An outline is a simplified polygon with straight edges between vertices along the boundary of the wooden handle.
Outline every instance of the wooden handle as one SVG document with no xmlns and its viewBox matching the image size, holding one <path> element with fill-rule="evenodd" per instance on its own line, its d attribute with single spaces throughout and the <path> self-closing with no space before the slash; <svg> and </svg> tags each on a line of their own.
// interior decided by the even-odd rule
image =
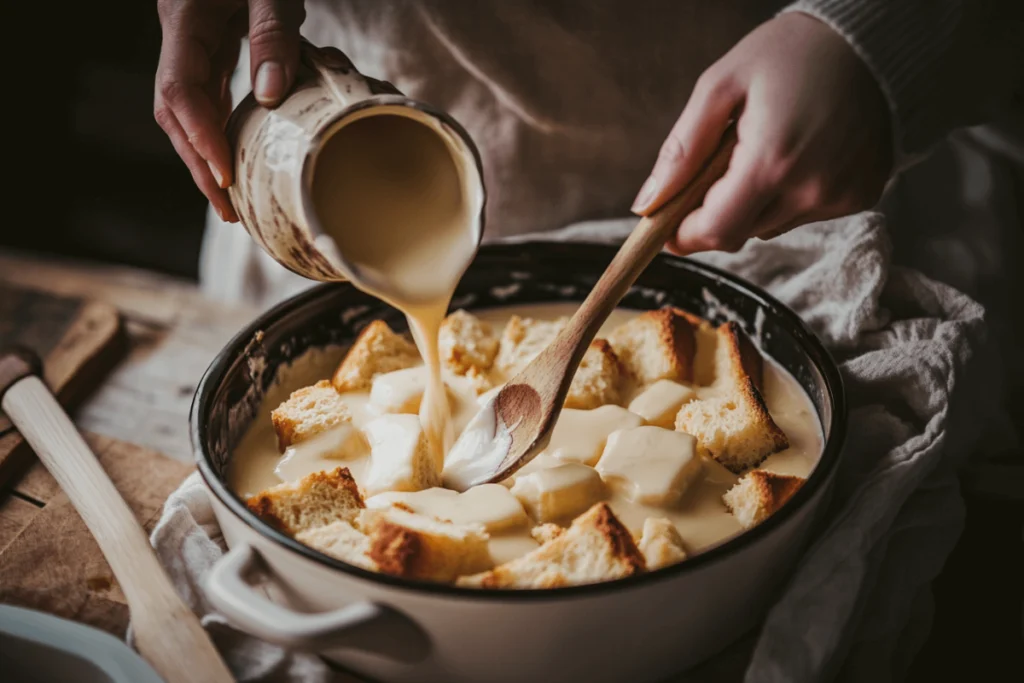
<svg viewBox="0 0 1024 683">
<path fill-rule="evenodd" d="M 137 646 L 141 654 L 167 683 L 230 683 L 233 679 L 196 617 L 178 596 L 158 560 L 144 531 L 69 418 L 39 378 L 32 376 L 19 380 L 6 391 L 0 405 L 65 492 L 93 535 L 110 565 L 128 601 Z"/>
<path fill-rule="evenodd" d="M 702 204 L 710 187 L 726 173 L 732 153 L 737 143 L 735 124 L 728 128 L 715 152 L 691 182 L 653 214 L 640 220 L 564 330 L 563 339 L 572 338 L 575 345 L 568 354 L 564 346 L 560 351 L 563 357 L 570 358 L 570 363 L 578 363 L 601 326 L 642 272 L 659 252 L 683 219 Z"/>
</svg>

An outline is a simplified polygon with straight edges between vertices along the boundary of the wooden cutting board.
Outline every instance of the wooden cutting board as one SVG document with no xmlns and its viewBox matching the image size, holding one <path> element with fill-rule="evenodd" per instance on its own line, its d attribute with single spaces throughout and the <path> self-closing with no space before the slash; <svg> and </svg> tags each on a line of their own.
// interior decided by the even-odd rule
<svg viewBox="0 0 1024 683">
<path fill-rule="evenodd" d="M 58 296 L 41 291 L 14 287 L 0 282 L 0 349 L 14 343 L 33 349 L 44 361 L 44 379 L 65 408 L 72 409 L 99 385 L 127 350 L 127 339 L 117 310 L 110 305 L 75 298 Z M 0 411 L 0 491 L 32 463 L 33 454 L 6 417 Z"/>
<path fill-rule="evenodd" d="M 0 602 L 36 609 L 97 627 L 123 638 L 126 632 L 129 616 L 126 601 L 102 554 L 85 525 L 57 483 L 41 464 L 36 461 L 14 486 L 0 495 Z M 115 485 L 146 530 L 150 531 L 157 521 L 166 498 L 193 469 L 192 465 L 173 460 L 154 451 L 101 436 L 86 434 L 86 439 Z"/>
</svg>

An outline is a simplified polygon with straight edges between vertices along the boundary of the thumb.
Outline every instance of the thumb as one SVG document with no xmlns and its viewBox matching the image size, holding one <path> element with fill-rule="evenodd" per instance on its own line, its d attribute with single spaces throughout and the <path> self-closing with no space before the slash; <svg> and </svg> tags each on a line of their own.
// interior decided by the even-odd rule
<svg viewBox="0 0 1024 683">
<path fill-rule="evenodd" d="M 250 68 L 255 98 L 262 106 L 273 107 L 280 103 L 292 85 L 298 65 L 300 37 L 299 29 L 305 17 L 305 12 L 302 0 L 249 0 L 249 22 Z"/>
<path fill-rule="evenodd" d="M 686 186 L 693 178 L 717 147 L 735 112 L 742 102 L 744 93 L 740 86 L 728 78 L 714 78 L 708 70 L 699 79 L 686 106 L 662 146 L 655 167 L 639 192 L 632 207 L 634 213 L 647 217 Z"/>
</svg>

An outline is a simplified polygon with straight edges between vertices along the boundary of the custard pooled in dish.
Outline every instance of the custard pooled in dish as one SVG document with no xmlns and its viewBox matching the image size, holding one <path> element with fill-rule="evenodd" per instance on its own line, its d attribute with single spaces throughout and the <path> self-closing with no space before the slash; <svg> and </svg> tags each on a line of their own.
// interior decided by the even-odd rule
<svg viewBox="0 0 1024 683">
<path fill-rule="evenodd" d="M 428 378 L 411 340 L 377 320 L 365 328 L 340 362 L 320 354 L 301 370 L 308 385 L 282 384 L 292 392 L 265 409 L 234 454 L 231 480 L 253 511 L 272 526 L 320 552 L 357 567 L 401 577 L 483 589 L 549 588 L 606 581 L 672 566 L 765 520 L 792 496 L 818 461 L 823 441 L 811 403 L 792 377 L 764 358 L 735 322 L 717 326 L 678 308 L 644 312 L 616 311 L 586 352 L 546 450 L 505 481 L 458 493 L 439 487 L 444 463 L 431 453 L 419 416 Z M 549 305 L 511 311 L 453 312 L 440 327 L 439 350 L 454 430 L 457 435 L 490 395 L 541 352 L 566 324 L 569 306 Z"/>
</svg>

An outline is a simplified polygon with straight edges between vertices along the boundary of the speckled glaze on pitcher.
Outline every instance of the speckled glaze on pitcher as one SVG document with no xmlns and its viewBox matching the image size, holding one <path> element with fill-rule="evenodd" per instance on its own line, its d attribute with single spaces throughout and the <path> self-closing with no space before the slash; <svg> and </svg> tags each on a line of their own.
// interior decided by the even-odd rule
<svg viewBox="0 0 1024 683">
<path fill-rule="evenodd" d="M 353 115 L 378 106 L 394 113 L 396 107 L 418 110 L 436 120 L 436 130 L 453 153 L 471 156 L 482 194 L 484 185 L 479 152 L 466 130 L 447 114 L 401 94 L 392 84 L 360 74 L 346 55 L 333 48 L 320 48 L 302 41 L 299 67 L 291 93 L 276 109 L 266 109 L 257 103 L 252 92 L 236 107 L 227 124 L 227 136 L 234 152 L 235 182 L 229 189 L 230 198 L 243 225 L 256 242 L 278 262 L 297 274 L 313 280 L 332 281 L 358 279 L 353 267 L 325 241 L 312 210 L 311 189 L 316 156 L 327 139 Z M 483 209 L 482 205 L 477 239 L 483 235 Z"/>
</svg>

